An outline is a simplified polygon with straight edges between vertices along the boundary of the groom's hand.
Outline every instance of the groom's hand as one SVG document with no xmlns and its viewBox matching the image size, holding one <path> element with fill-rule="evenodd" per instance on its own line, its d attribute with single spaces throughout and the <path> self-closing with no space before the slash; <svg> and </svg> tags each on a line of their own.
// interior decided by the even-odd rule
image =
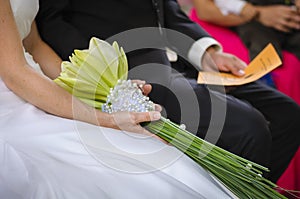
<svg viewBox="0 0 300 199">
<path fill-rule="evenodd" d="M 208 48 L 202 59 L 202 69 L 205 71 L 212 71 L 229 72 L 237 76 L 242 76 L 245 74 L 244 69 L 246 68 L 247 64 L 235 56 L 231 54 L 222 52 L 217 50 L 213 47 L 209 47 L 211 48 Z"/>
</svg>

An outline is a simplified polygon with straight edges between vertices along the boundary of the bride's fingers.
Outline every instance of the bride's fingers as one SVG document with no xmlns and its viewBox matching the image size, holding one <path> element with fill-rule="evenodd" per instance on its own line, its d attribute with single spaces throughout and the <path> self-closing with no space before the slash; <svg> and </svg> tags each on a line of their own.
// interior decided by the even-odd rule
<svg viewBox="0 0 300 199">
<path fill-rule="evenodd" d="M 154 112 L 146 112 L 146 114 L 144 113 L 139 113 L 135 116 L 139 116 L 136 119 L 137 123 L 145 122 L 150 121 L 152 121 L 160 119 L 161 115 L 159 112 L 158 112 L 152 111 Z M 152 133 L 151 133 L 144 128 L 142 128 L 139 124 L 140 129 L 141 130 L 137 132 L 139 133 L 143 133 L 142 134 L 150 136 L 155 138 L 165 143 L 166 145 L 167 143 L 167 142 L 158 136 Z"/>
<path fill-rule="evenodd" d="M 148 95 L 151 91 L 152 90 L 152 86 L 150 84 L 146 84 L 146 82 L 141 80 L 131 80 L 132 82 L 137 84 L 138 88 L 142 90 L 140 91 L 142 91 L 144 95 Z"/>
<path fill-rule="evenodd" d="M 116 127 L 116 129 L 118 129 L 129 132 L 145 135 L 153 137 L 165 143 L 167 142 L 165 141 L 156 135 L 151 133 L 141 126 L 140 123 L 145 122 L 147 122 L 157 120 L 161 118 L 160 112 L 152 111 L 150 112 L 122 112 L 114 113 L 113 117 Z"/>
<path fill-rule="evenodd" d="M 143 87 L 141 89 L 144 95 L 148 95 L 151 91 L 152 90 L 152 86 L 149 84 L 145 84 L 141 86 Z"/>
<path fill-rule="evenodd" d="M 155 104 L 155 108 L 154 106 L 155 110 L 156 111 L 161 112 L 162 111 L 162 107 L 158 104 Z"/>
<path fill-rule="evenodd" d="M 166 144 L 168 144 L 168 142 L 156 135 L 152 133 L 141 127 L 141 129 L 144 129 L 140 131 L 143 135 L 146 135 L 154 138 L 157 139 Z"/>
<path fill-rule="evenodd" d="M 131 80 L 131 82 L 136 83 L 138 85 L 142 84 L 142 85 L 146 84 L 146 82 L 142 80 L 134 79 L 136 80 Z"/>
</svg>

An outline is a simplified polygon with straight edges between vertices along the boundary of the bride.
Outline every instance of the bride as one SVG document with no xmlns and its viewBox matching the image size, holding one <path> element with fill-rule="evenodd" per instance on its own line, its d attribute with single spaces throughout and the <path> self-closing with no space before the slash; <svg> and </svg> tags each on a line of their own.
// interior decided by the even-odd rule
<svg viewBox="0 0 300 199">
<path fill-rule="evenodd" d="M 123 113 L 107 114 L 93 109 L 80 102 L 50 80 L 58 76 L 60 72 L 60 59 L 39 37 L 34 19 L 38 9 L 38 0 L 0 0 L 0 148 L 0 198 L 15 199 L 27 198 L 59 199 L 128 198 L 223 198 L 233 198 L 232 194 L 205 171 L 190 159 L 177 150 L 152 136 L 145 136 L 149 133 L 137 124 L 141 122 L 160 119 L 160 113 L 156 111 L 148 113 Z M 150 86 L 140 81 L 144 86 L 145 91 L 151 91 Z M 118 130 L 120 126 L 124 127 L 124 131 Z"/>
</svg>

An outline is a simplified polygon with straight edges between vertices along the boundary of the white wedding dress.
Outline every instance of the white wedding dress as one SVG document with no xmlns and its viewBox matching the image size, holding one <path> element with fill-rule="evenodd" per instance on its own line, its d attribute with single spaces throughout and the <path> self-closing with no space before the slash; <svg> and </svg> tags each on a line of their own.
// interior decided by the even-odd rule
<svg viewBox="0 0 300 199">
<path fill-rule="evenodd" d="M 148 198 L 177 199 L 199 198 L 218 199 L 232 198 L 231 193 L 216 181 L 203 169 L 186 156 L 181 153 L 175 148 L 152 138 L 142 137 L 135 134 L 123 132 L 107 128 L 103 128 L 54 116 L 46 113 L 26 102 L 10 91 L 0 78 L 0 199 L 83 199 L 116 198 L 144 199 Z M 38 0 L 10 0 L 20 34 L 23 39 L 29 33 L 31 24 L 38 10 Z M 30 65 L 40 71 L 39 67 L 28 53 L 24 53 Z"/>
</svg>

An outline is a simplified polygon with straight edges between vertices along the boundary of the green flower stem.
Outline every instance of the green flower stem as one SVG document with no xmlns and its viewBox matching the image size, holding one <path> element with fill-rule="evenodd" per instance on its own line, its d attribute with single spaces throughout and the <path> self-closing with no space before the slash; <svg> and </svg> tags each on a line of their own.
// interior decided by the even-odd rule
<svg viewBox="0 0 300 199">
<path fill-rule="evenodd" d="M 263 172 L 268 172 L 267 168 L 229 152 L 208 142 L 181 128 L 176 124 L 163 117 L 160 120 L 149 123 L 143 127 L 170 143 L 188 156 L 218 179 L 230 190 L 238 197 L 243 199 L 246 198 L 269 198 L 276 199 L 274 198 L 282 199 L 287 198 L 273 189 L 277 187 L 277 185 L 261 176 Z"/>
</svg>

